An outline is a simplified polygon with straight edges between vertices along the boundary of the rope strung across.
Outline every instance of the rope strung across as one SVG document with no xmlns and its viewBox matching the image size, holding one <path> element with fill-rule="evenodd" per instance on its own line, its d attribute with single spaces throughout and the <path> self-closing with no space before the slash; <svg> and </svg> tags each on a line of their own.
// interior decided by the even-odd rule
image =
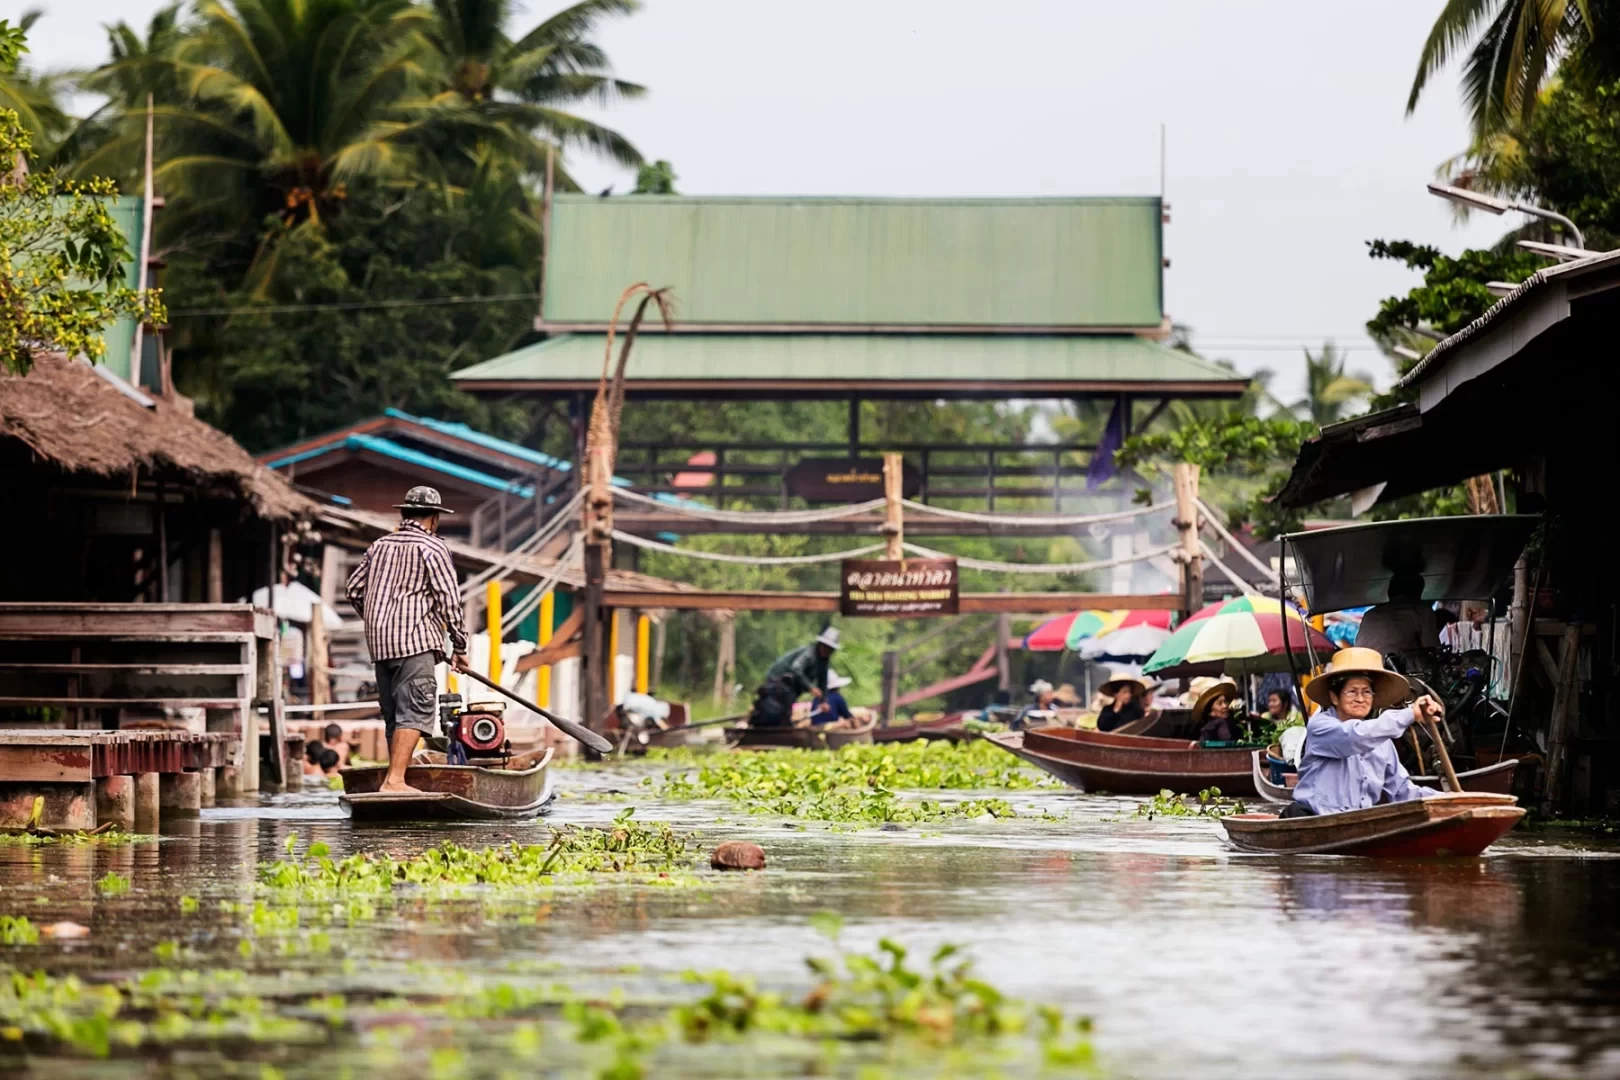
<svg viewBox="0 0 1620 1080">
<path fill-rule="evenodd" d="M 651 550 L 710 561 L 743 565 L 769 566 L 808 565 L 838 561 L 870 554 L 883 550 L 885 544 L 879 543 L 849 550 L 799 556 L 748 556 L 681 548 L 614 529 L 612 536 L 616 541 Z"/>
<path fill-rule="evenodd" d="M 920 557 L 935 559 L 953 559 L 963 568 L 992 572 L 1032 574 L 1071 574 L 1103 569 L 1140 562 L 1171 553 L 1179 548 L 1179 544 L 1174 543 L 1150 550 L 1112 559 L 1060 564 L 1028 564 L 983 560 L 934 550 L 905 541 L 903 546 L 908 551 Z"/>
<path fill-rule="evenodd" d="M 1216 555 L 1208 543 L 1200 540 L 1203 556 L 1214 564 L 1245 596 L 1263 595 L 1233 570 Z"/>
<path fill-rule="evenodd" d="M 461 595 L 464 601 L 476 592 L 491 579 L 505 580 L 516 566 L 515 559 L 527 556 L 535 552 L 573 520 L 584 492 L 576 492 L 563 506 L 557 509 L 546 524 L 512 550 L 476 574 L 472 575 L 461 587 Z"/>
<path fill-rule="evenodd" d="M 1124 520 L 1148 515 L 1173 508 L 1174 502 L 1168 501 L 1131 509 L 1097 514 L 1041 516 L 975 513 L 936 506 L 905 499 L 900 501 L 906 510 L 921 514 L 987 524 L 1015 524 L 1029 526 L 1053 526 L 1098 524 Z M 1032 491 L 1032 497 L 1040 493 Z"/>
<path fill-rule="evenodd" d="M 774 511 L 728 511 L 692 502 L 667 503 L 641 493 L 614 487 L 613 494 L 617 500 L 643 504 L 654 508 L 728 523 L 747 524 L 759 522 L 772 522 L 789 524 L 836 520 L 866 513 L 884 506 L 886 500 L 878 498 L 859 503 L 821 509 Z"/>
<path fill-rule="evenodd" d="M 1244 546 L 1237 541 L 1221 522 L 1219 516 L 1200 498 L 1197 504 L 1205 523 L 1209 524 L 1222 540 L 1231 548 L 1235 550 L 1270 582 L 1274 585 L 1281 584 L 1278 572 L 1262 561 Z M 1213 559 L 1213 555 L 1206 546 L 1206 553 Z"/>
<path fill-rule="evenodd" d="M 583 544 L 582 535 L 576 535 L 550 572 L 536 587 L 508 612 L 504 613 L 501 625 L 503 634 L 509 631 L 536 609 L 546 594 L 553 591 L 570 564 L 578 557 Z"/>
</svg>

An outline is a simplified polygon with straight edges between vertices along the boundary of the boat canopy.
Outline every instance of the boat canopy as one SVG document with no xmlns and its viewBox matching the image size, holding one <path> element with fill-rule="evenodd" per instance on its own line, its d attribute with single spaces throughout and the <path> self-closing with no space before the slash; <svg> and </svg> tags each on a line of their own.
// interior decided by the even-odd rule
<svg viewBox="0 0 1620 1080">
<path fill-rule="evenodd" d="M 1312 614 L 1382 603 L 1388 599 L 1391 578 L 1405 574 L 1421 575 L 1424 583 L 1423 600 L 1482 600 L 1491 597 L 1505 581 L 1541 519 L 1535 515 L 1470 515 L 1371 523 L 1290 534 L 1283 538 L 1285 551 L 1291 549 Z"/>
</svg>

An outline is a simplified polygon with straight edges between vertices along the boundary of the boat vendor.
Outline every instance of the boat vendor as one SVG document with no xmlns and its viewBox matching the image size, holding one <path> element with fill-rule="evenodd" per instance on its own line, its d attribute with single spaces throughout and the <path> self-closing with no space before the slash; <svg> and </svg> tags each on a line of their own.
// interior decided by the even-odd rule
<svg viewBox="0 0 1620 1080">
<path fill-rule="evenodd" d="M 389 769 L 379 789 L 384 792 L 408 792 L 416 790 L 405 783 L 405 771 L 422 736 L 434 734 L 438 708 L 436 665 L 445 659 L 445 638 L 450 638 L 452 667 L 459 672 L 469 670 L 467 637 L 457 578 L 447 545 L 436 535 L 441 514 L 448 513 L 436 488 L 421 486 L 411 488 L 400 505 L 400 526 L 372 544 L 347 582 L 347 597 L 364 622 L 366 642 L 374 663 L 377 690 L 389 747 Z"/>
<path fill-rule="evenodd" d="M 1154 687 L 1146 681 L 1131 677 L 1121 677 L 1102 684 L 1099 688 L 1099 693 L 1112 700 L 1100 710 L 1097 721 L 1097 731 L 1108 732 L 1144 717 Z"/>
<path fill-rule="evenodd" d="M 749 721 L 751 727 L 784 727 L 792 725 L 792 706 L 799 697 L 808 692 L 817 700 L 826 694 L 830 658 L 839 647 L 839 631 L 829 625 L 810 643 L 783 654 L 769 668 L 762 684 L 757 690 Z"/>
<path fill-rule="evenodd" d="M 1294 706 L 1291 694 L 1286 690 L 1275 688 L 1266 693 L 1266 709 L 1263 719 L 1280 728 L 1296 725 L 1303 721 L 1303 717 L 1298 708 Z"/>
<path fill-rule="evenodd" d="M 1238 686 L 1230 680 L 1221 680 L 1204 690 L 1197 699 L 1192 708 L 1192 723 L 1197 732 L 1197 740 L 1201 742 L 1232 742 L 1238 739 L 1238 721 L 1234 704 L 1239 696 Z"/>
<path fill-rule="evenodd" d="M 1048 721 L 1056 718 L 1055 703 L 1056 691 L 1051 683 L 1043 679 L 1038 679 L 1028 687 L 1034 700 L 1019 711 L 1011 725 L 1011 730 L 1024 730 L 1030 720 Z"/>
<path fill-rule="evenodd" d="M 1373 649 L 1353 647 L 1336 652 L 1326 669 L 1306 686 L 1307 697 L 1322 706 L 1308 721 L 1293 804 L 1284 809 L 1282 817 L 1337 813 L 1426 797 L 1437 793 L 1416 786 L 1401 764 L 1393 740 L 1403 735 L 1418 718 L 1441 716 L 1442 706 L 1428 695 L 1421 696 L 1408 708 L 1393 708 L 1410 692 L 1406 678 L 1385 668 L 1382 657 Z"/>
<path fill-rule="evenodd" d="M 1356 646 L 1374 650 L 1381 656 L 1401 652 L 1440 647 L 1440 624 L 1433 607 L 1422 600 L 1424 581 L 1419 574 L 1396 574 L 1390 581 L 1387 602 L 1374 606 L 1363 617 L 1355 639 Z"/>
<path fill-rule="evenodd" d="M 853 680 L 829 668 L 826 693 L 816 699 L 812 706 L 810 717 L 813 726 L 855 719 L 841 692 L 842 688 L 851 684 Z"/>
</svg>

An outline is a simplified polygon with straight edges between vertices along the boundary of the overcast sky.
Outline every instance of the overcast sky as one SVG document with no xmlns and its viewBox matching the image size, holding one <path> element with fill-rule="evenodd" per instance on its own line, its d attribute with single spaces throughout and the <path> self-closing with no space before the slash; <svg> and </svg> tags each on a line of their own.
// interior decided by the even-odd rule
<svg viewBox="0 0 1620 1080">
<path fill-rule="evenodd" d="M 1271 0 L 996 0 L 646 0 L 643 13 L 608 25 L 600 36 L 620 75 L 650 87 L 647 98 L 597 115 L 626 133 L 648 158 L 670 159 L 684 194 L 1069 195 L 1155 193 L 1160 185 L 1159 125 L 1168 131 L 1167 308 L 1205 355 L 1275 369 L 1285 397 L 1302 392 L 1301 346 L 1331 338 L 1353 349 L 1353 364 L 1387 383 L 1388 364 L 1363 335 L 1379 299 L 1416 283 L 1405 270 L 1366 258 L 1366 239 L 1411 238 L 1451 250 L 1491 243 L 1508 223 L 1484 216 L 1459 229 L 1445 204 L 1423 190 L 1438 164 L 1467 144 L 1454 73 L 1441 76 L 1413 118 L 1403 112 L 1418 50 L 1442 0 L 1361 0 L 1353 5 Z M 41 0 L 48 14 L 33 30 L 31 61 L 44 67 L 88 64 L 106 55 L 100 24 L 122 17 L 142 26 L 158 0 Z M 582 158 L 570 166 L 584 184 L 627 191 L 632 180 L 618 168 Z M 531 0 L 518 22 L 524 30 L 562 4 Z"/>
</svg>

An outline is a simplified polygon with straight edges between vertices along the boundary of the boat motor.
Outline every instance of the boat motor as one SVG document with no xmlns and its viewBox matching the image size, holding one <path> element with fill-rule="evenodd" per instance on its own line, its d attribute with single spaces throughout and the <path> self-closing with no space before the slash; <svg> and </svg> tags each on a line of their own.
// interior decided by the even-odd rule
<svg viewBox="0 0 1620 1080">
<path fill-rule="evenodd" d="M 468 764 L 470 758 L 506 757 L 510 751 L 502 717 L 502 706 L 496 703 L 482 702 L 462 707 L 460 695 L 441 695 L 441 725 L 447 741 L 446 759 L 449 764 L 456 765 Z"/>
</svg>

